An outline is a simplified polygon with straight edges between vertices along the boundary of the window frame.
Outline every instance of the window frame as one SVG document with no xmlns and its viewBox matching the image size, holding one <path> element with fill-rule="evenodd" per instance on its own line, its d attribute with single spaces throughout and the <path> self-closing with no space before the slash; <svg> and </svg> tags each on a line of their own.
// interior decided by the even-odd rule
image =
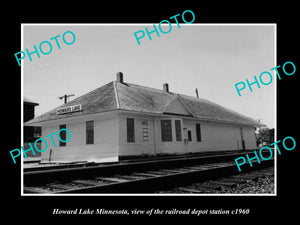
<svg viewBox="0 0 300 225">
<path fill-rule="evenodd" d="M 175 122 L 175 131 L 176 141 L 181 142 L 182 142 L 182 131 L 181 120 L 175 119 L 174 124 Z M 178 128 L 178 123 L 176 122 L 179 122 L 179 126 Z"/>
<path fill-rule="evenodd" d="M 170 119 L 162 119 L 161 121 L 160 119 L 161 127 L 161 141 L 164 142 L 172 142 L 173 140 L 172 134 L 173 136 L 172 127 L 172 120 Z M 169 124 L 166 124 L 167 123 Z"/>
<path fill-rule="evenodd" d="M 126 118 L 126 123 L 127 139 L 127 143 L 135 143 L 135 125 L 134 118 Z"/>
<path fill-rule="evenodd" d="M 202 142 L 201 128 L 201 124 L 200 123 L 196 123 L 196 138 L 197 142 Z M 199 126 L 199 130 L 198 128 Z"/>
<path fill-rule="evenodd" d="M 187 130 L 188 137 L 188 141 L 191 142 L 192 142 L 192 131 L 191 130 Z"/>
<path fill-rule="evenodd" d="M 86 121 L 85 126 L 86 124 L 86 143 L 87 145 L 92 144 L 94 144 L 94 132 L 95 128 L 94 130 L 95 125 L 94 124 L 94 120 L 88 120 L 90 121 Z"/>
</svg>

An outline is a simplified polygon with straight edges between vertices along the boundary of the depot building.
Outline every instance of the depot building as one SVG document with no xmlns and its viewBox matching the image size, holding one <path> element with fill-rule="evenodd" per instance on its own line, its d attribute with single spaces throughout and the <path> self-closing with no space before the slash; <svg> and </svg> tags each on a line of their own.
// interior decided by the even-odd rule
<svg viewBox="0 0 300 225">
<path fill-rule="evenodd" d="M 255 120 L 235 112 L 205 99 L 183 95 L 171 92 L 168 84 L 164 84 L 161 90 L 123 82 L 123 74 L 118 72 L 116 81 L 111 82 L 35 118 L 25 123 L 25 126 L 40 126 L 42 130 L 42 138 L 63 128 L 70 130 L 71 138 L 66 144 L 54 138 L 56 146 L 48 146 L 48 150 L 41 153 L 41 161 L 69 162 L 78 161 L 101 162 L 109 162 L 118 161 L 121 156 L 135 156 L 169 154 L 181 154 L 214 151 L 239 150 L 251 150 L 256 149 L 255 127 L 264 125 Z"/>
</svg>

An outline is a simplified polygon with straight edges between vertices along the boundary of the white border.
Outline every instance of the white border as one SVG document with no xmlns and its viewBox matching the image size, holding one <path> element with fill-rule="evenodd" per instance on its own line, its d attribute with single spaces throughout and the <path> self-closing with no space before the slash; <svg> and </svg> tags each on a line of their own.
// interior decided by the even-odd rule
<svg viewBox="0 0 300 225">
<path fill-rule="evenodd" d="M 21 158 L 21 196 L 192 196 L 242 196 L 277 196 L 277 152 L 274 150 L 275 154 L 274 181 L 275 187 L 274 194 L 108 194 L 46 194 L 24 194 L 23 185 L 24 187 L 23 178 L 23 155 Z M 51 23 L 21 23 L 21 51 L 24 51 L 23 34 L 24 30 L 23 29 L 24 26 L 83 26 L 147 26 L 155 24 L 159 23 L 136 23 L 124 24 L 116 23 L 112 24 L 106 23 L 101 24 L 79 23 L 62 24 L 60 23 L 55 24 Z M 277 64 L 277 23 L 228 23 L 224 24 L 216 23 L 207 23 L 201 24 L 193 23 L 191 24 L 180 24 L 180 26 L 274 26 L 274 49 L 275 53 L 274 56 L 274 68 Z M 23 70 L 24 65 L 21 61 L 21 145 L 22 147 L 23 141 L 23 103 L 24 79 Z M 275 133 L 275 143 L 277 140 L 277 79 L 273 79 L 275 80 L 274 96 L 275 94 L 275 109 L 274 107 L 275 115 L 275 125 L 274 129 Z M 172 25 L 176 25 L 176 23 L 171 23 Z M 167 26 L 167 24 L 162 24 L 163 26 Z"/>
<path fill-rule="evenodd" d="M 275 119 L 274 128 L 274 132 L 275 138 L 274 136 L 274 141 L 277 142 L 277 78 L 273 80 L 275 80 L 275 84 L 274 93 L 275 99 L 274 110 L 275 114 L 274 121 Z M 275 186 L 274 195 L 277 196 L 277 152 L 274 147 L 274 153 L 275 153 L 274 157 L 275 163 L 274 172 L 274 182 Z M 274 67 L 278 66 L 277 65 L 277 24 L 275 24 L 274 29 L 274 52 L 275 50 L 274 59 L 275 64 Z M 276 77 L 275 75 L 273 76 Z M 275 74 L 275 72 L 273 73 Z"/>
<path fill-rule="evenodd" d="M 20 146 L 23 146 L 24 140 L 24 128 L 23 130 L 24 124 L 23 126 L 24 116 L 23 114 L 24 110 L 24 102 L 23 104 L 24 98 L 24 74 L 23 76 L 24 69 L 24 65 L 21 60 L 20 64 L 21 62 L 21 129 L 21 141 Z M 21 196 L 25 196 L 23 188 L 24 186 L 23 173 L 23 167 L 24 163 L 23 156 L 21 153 Z M 23 34 L 24 30 L 23 31 L 23 26 L 21 23 L 21 51 L 25 50 L 24 49 L 24 38 Z"/>
</svg>

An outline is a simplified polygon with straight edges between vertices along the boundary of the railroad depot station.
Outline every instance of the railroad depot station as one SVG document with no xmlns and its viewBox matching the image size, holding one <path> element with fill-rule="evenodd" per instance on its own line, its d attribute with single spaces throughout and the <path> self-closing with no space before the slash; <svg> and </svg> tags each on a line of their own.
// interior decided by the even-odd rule
<svg viewBox="0 0 300 225">
<path fill-rule="evenodd" d="M 70 132 L 71 138 L 67 143 L 59 142 L 57 136 L 53 136 L 56 146 L 49 143 L 47 150 L 41 153 L 41 162 L 74 162 L 78 161 L 97 162 L 117 162 L 121 156 L 136 156 L 192 153 L 218 151 L 241 150 L 251 150 L 256 149 L 255 127 L 265 126 L 255 120 L 204 99 L 179 94 L 171 92 L 168 84 L 164 84 L 161 90 L 128 83 L 124 81 L 123 74 L 118 72 L 116 81 L 111 82 L 28 121 L 23 125 L 41 127 L 41 139 L 53 132 L 57 133 L 61 128 L 67 128 Z"/>
</svg>

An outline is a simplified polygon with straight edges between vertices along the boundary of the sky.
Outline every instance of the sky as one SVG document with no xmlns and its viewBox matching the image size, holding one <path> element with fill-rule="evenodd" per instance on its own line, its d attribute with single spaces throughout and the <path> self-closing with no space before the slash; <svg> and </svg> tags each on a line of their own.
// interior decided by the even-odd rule
<svg viewBox="0 0 300 225">
<path fill-rule="evenodd" d="M 129 24 L 125 25 L 117 24 L 66 24 L 62 25 L 54 24 L 23 24 L 22 39 L 22 52 L 27 48 L 29 52 L 34 51 L 34 44 L 38 49 L 41 42 L 48 41 L 52 44 L 52 51 L 47 55 L 40 54 L 40 58 L 35 54 L 31 55 L 32 61 L 26 56 L 22 61 L 23 95 L 40 105 L 35 108 L 35 117 L 65 103 L 57 97 L 67 94 L 76 94 L 69 101 L 89 92 L 112 81 L 116 80 L 116 72 L 122 72 L 126 82 L 153 88 L 162 89 L 164 83 L 168 83 L 170 92 L 192 96 L 196 96 L 194 89 L 198 89 L 199 97 L 206 99 L 254 119 L 258 119 L 269 128 L 275 128 L 275 98 L 276 76 L 274 71 L 269 70 L 275 66 L 275 26 L 271 24 L 181 24 L 179 29 L 175 23 L 169 33 L 164 34 L 159 31 L 159 38 L 155 32 L 151 34 L 152 40 L 148 38 L 147 33 L 138 46 L 134 33 L 140 30 L 153 30 L 153 24 Z M 247 88 L 238 95 L 234 85 L 239 82 L 254 81 L 254 74 L 258 77 L 264 71 L 269 71 L 273 76 L 273 81 L 270 85 L 252 86 L 253 93 Z M 74 44 L 66 45 L 62 39 L 62 35 L 67 31 L 72 31 L 76 38 Z M 61 48 L 60 50 L 54 40 L 49 40 L 56 35 Z M 72 36 L 66 33 L 65 38 L 67 42 L 72 42 Z M 47 44 L 43 44 L 42 48 L 45 52 L 49 51 Z M 168 25 L 161 27 L 165 32 L 169 29 Z M 266 83 L 268 78 L 263 78 Z"/>
</svg>

